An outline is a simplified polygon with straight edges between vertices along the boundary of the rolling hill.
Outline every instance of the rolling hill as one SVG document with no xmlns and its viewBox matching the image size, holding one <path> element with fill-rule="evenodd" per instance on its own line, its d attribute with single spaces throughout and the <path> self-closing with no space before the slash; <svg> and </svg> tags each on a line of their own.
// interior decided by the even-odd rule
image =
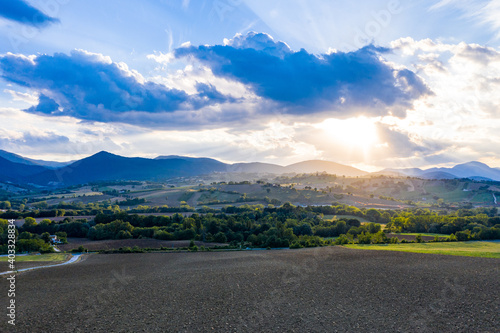
<svg viewBox="0 0 500 333">
<path fill-rule="evenodd" d="M 211 158 L 184 157 L 175 155 L 159 156 L 153 159 L 136 157 L 124 157 L 103 151 L 72 163 L 61 167 L 54 167 L 51 162 L 35 160 L 23 157 L 19 155 L 0 150 L 0 181 L 8 181 L 19 184 L 56 185 L 72 185 L 105 180 L 139 180 L 160 181 L 178 177 L 190 177 L 216 173 L 263 174 L 308 173 L 324 172 L 351 177 L 370 175 L 369 173 L 350 166 L 328 161 L 318 160 L 305 161 L 285 166 L 260 162 L 227 164 Z M 500 170 L 479 162 L 471 162 L 457 165 L 451 168 L 440 168 L 420 169 L 416 168 L 400 169 L 385 169 L 372 175 L 395 175 L 410 176 L 429 179 L 442 179 L 465 178 L 500 181 Z M 39 165 L 42 161 L 46 166 Z"/>
<path fill-rule="evenodd" d="M 351 177 L 362 176 L 369 173 L 353 167 L 344 165 L 337 163 L 328 161 L 318 160 L 311 160 L 293 164 L 286 167 L 285 168 L 287 172 L 304 173 L 326 172 L 330 174 L 343 175 Z"/>
<path fill-rule="evenodd" d="M 66 162 L 60 162 L 40 160 L 32 159 L 28 158 L 12 153 L 8 152 L 4 150 L 0 150 L 0 157 L 1 157 L 9 161 L 21 164 L 43 166 L 49 168 L 59 168 L 70 164 L 74 161 Z"/>
<path fill-rule="evenodd" d="M 151 159 L 135 157 L 132 158 L 116 155 L 103 151 L 96 154 L 73 163 L 65 167 L 54 170 L 48 170 L 32 177 L 32 182 L 43 185 L 51 183 L 78 184 L 102 180 L 149 180 L 156 181 L 163 180 L 174 177 L 191 176 L 225 170 L 225 164 L 211 159 L 187 159 L 179 158 Z"/>
<path fill-rule="evenodd" d="M 466 163 L 456 165 L 450 168 L 443 167 L 439 168 L 421 169 L 417 168 L 397 169 L 386 169 L 382 171 L 397 172 L 410 176 L 433 179 L 472 178 L 480 179 L 500 181 L 500 170 L 497 168 L 492 168 L 485 164 L 477 161 L 473 161 Z"/>
<path fill-rule="evenodd" d="M 32 165 L 21 163 L 13 162 L 2 157 L 0 157 L 0 181 L 7 181 L 17 183 L 27 183 L 29 178 L 34 175 L 39 174 L 47 170 L 47 168 L 37 165 Z"/>
</svg>

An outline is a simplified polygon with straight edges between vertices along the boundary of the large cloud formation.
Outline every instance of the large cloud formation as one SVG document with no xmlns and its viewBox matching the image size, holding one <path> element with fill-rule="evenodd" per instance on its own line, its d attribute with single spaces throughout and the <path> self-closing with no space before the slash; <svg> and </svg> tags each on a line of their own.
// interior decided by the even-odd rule
<svg viewBox="0 0 500 333">
<path fill-rule="evenodd" d="M 370 108 L 368 112 L 375 114 L 386 114 L 388 110 L 403 116 L 405 109 L 411 107 L 411 102 L 423 95 L 430 94 L 430 90 L 416 74 L 406 69 L 396 69 L 381 60 L 380 55 L 390 50 L 372 46 L 368 46 L 351 53 L 337 52 L 318 55 L 311 54 L 303 49 L 296 52 L 292 50 L 283 42 L 275 42 L 268 34 L 251 32 L 246 35 L 237 35 L 234 39 L 225 41 L 225 45 L 202 46 L 188 46 L 176 49 L 173 54 L 178 58 L 192 57 L 209 66 L 215 75 L 238 81 L 250 86 L 257 95 L 274 101 L 286 107 L 288 113 L 310 113 L 327 110 L 345 112 L 350 109 L 359 107 Z"/>
<path fill-rule="evenodd" d="M 45 14 L 36 8 L 32 6 L 23 0 L 11 0 L 7 1 L 2 1 L 2 5 L 0 7 L 0 16 L 10 20 L 29 25 L 39 28 L 49 25 L 49 24 L 58 22 L 60 21 L 56 18 L 51 17 Z"/>
<path fill-rule="evenodd" d="M 96 121 L 121 121 L 133 123 L 137 115 L 124 119 L 120 114 L 133 112 L 152 113 L 165 113 L 183 110 L 196 110 L 208 105 L 227 102 L 235 102 L 234 98 L 222 95 L 212 84 L 198 83 L 196 87 L 197 93 L 191 95 L 182 90 L 172 89 L 160 84 L 145 80 L 139 73 L 131 70 L 123 63 L 114 63 L 108 57 L 79 50 L 74 50 L 69 56 L 58 52 L 52 56 L 46 55 L 28 57 L 20 55 L 8 54 L 0 57 L 1 77 L 8 81 L 36 91 L 40 93 L 38 105 L 30 108 L 26 111 L 56 116 L 70 116 L 80 119 Z"/>
<path fill-rule="evenodd" d="M 221 45 L 207 46 L 187 46 L 176 49 L 173 53 L 174 57 L 197 64 L 201 62 L 205 72 L 210 73 L 212 79 L 199 81 L 193 79 L 190 87 L 163 84 L 167 80 L 147 79 L 123 63 L 113 62 L 109 57 L 81 50 L 74 50 L 69 55 L 63 54 L 28 56 L 8 53 L 0 56 L 0 76 L 7 81 L 26 88 L 38 97 L 38 104 L 24 111 L 49 116 L 68 116 L 87 121 L 128 123 L 148 128 L 195 128 L 219 126 L 223 124 L 249 124 L 251 118 L 261 124 L 264 119 L 276 115 L 346 117 L 361 114 L 375 116 L 391 114 L 402 118 L 415 100 L 432 93 L 422 79 L 413 72 L 403 67 L 396 68 L 381 57 L 388 49 L 368 46 L 351 53 L 334 52 L 320 55 L 313 55 L 304 50 L 293 51 L 284 42 L 277 42 L 267 34 L 251 32 L 244 36 L 239 35 Z M 217 86 L 222 81 L 230 83 L 229 87 L 243 86 L 248 93 L 234 98 L 235 89 Z M 166 78 L 173 77 L 173 73 L 168 73 Z"/>
</svg>

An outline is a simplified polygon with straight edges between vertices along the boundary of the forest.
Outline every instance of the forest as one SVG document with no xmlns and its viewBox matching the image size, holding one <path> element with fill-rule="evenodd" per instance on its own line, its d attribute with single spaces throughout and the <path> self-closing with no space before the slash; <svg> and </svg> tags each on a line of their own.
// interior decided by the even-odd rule
<svg viewBox="0 0 500 333">
<path fill-rule="evenodd" d="M 114 207 L 99 210 L 92 220 L 68 218 L 57 222 L 45 217 L 39 224 L 32 216 L 23 217 L 25 222 L 18 230 L 18 251 L 40 251 L 51 252 L 48 235 L 58 235 L 63 241 L 68 237 L 87 238 L 91 240 L 152 238 L 164 240 L 195 240 L 222 243 L 228 243 L 232 246 L 241 246 L 277 248 L 286 247 L 295 248 L 354 243 L 395 243 L 400 241 L 394 237 L 387 237 L 387 233 L 434 233 L 452 236 L 444 239 L 436 237 L 435 241 L 445 240 L 450 241 L 485 240 L 500 239 L 500 218 L 496 208 L 459 209 L 453 212 L 418 209 L 391 210 L 365 209 L 339 204 L 327 206 L 312 206 L 302 207 L 286 203 L 279 207 L 256 205 L 228 206 L 219 210 L 209 209 L 202 209 L 187 216 L 177 213 L 170 216 L 142 215 Z M 7 240 L 7 218 L 23 215 L 18 212 L 8 211 L 0 215 L 0 250 L 5 253 Z M 44 216 L 47 212 L 39 211 L 37 216 Z M 82 211 L 74 211 L 75 214 L 83 214 L 87 208 Z M 361 223 L 361 218 L 373 222 Z M 325 216 L 335 216 L 326 220 Z"/>
</svg>

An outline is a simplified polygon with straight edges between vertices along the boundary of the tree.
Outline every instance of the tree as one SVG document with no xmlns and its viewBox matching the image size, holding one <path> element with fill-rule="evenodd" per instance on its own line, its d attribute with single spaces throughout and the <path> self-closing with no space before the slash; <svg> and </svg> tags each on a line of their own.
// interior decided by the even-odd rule
<svg viewBox="0 0 500 333">
<path fill-rule="evenodd" d="M 51 235 L 47 232 L 43 232 L 45 233 L 42 233 L 41 238 L 44 242 L 49 244 L 51 239 L 50 236 Z"/>
<path fill-rule="evenodd" d="M 369 234 L 370 233 L 376 233 L 381 230 L 381 228 L 380 224 L 377 224 L 372 222 L 370 223 L 369 223 L 367 227 L 368 227 Z"/>
<path fill-rule="evenodd" d="M 61 243 L 66 244 L 67 244 L 67 233 L 65 232 L 56 232 L 55 234 L 58 238 Z"/>
<path fill-rule="evenodd" d="M 227 240 L 227 238 L 225 234 L 221 232 L 218 232 L 214 237 L 214 241 L 218 243 L 225 243 Z"/>
<path fill-rule="evenodd" d="M 32 217 L 27 217 L 25 218 L 25 222 L 23 226 L 24 227 L 30 227 L 36 225 L 36 220 Z"/>
<path fill-rule="evenodd" d="M 9 210 L 11 209 L 11 203 L 8 201 L 0 201 L 0 209 L 4 209 Z"/>
</svg>

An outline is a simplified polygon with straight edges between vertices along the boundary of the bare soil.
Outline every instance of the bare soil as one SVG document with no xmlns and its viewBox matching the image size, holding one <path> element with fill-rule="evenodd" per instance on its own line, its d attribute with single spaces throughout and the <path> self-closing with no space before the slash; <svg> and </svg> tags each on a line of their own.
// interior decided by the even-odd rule
<svg viewBox="0 0 500 333">
<path fill-rule="evenodd" d="M 82 262 L 64 266 L 32 271 L 18 275 L 16 283 L 16 302 L 17 320 L 15 330 L 7 325 L 5 317 L 0 323 L 0 332 L 296 332 L 499 332 L 500 260 L 494 259 L 418 254 L 387 251 L 366 251 L 335 247 L 315 249 L 229 252 L 167 253 L 90 255 Z M 6 309 L 8 284 L 6 278 L 0 278 L 0 305 Z"/>
<path fill-rule="evenodd" d="M 49 261 L 39 261 L 35 262 L 18 262 L 14 265 L 16 269 L 21 269 L 33 267 L 42 266 L 52 265 L 60 263 L 61 262 Z M 9 264 L 8 262 L 0 262 L 0 272 L 3 272 L 10 271 Z"/>
<path fill-rule="evenodd" d="M 106 250 L 117 249 L 125 247 L 132 247 L 137 246 L 141 248 L 157 248 L 166 247 L 171 248 L 188 247 L 190 242 L 189 240 L 182 240 L 174 241 L 151 239 L 132 239 L 110 240 L 103 240 L 93 241 L 86 238 L 68 238 L 68 244 L 57 245 L 61 251 L 70 251 L 81 246 L 85 247 L 87 250 L 92 251 Z M 195 244 L 199 247 L 203 245 L 206 247 L 221 246 L 228 245 L 221 243 L 215 243 L 195 241 Z"/>
</svg>

